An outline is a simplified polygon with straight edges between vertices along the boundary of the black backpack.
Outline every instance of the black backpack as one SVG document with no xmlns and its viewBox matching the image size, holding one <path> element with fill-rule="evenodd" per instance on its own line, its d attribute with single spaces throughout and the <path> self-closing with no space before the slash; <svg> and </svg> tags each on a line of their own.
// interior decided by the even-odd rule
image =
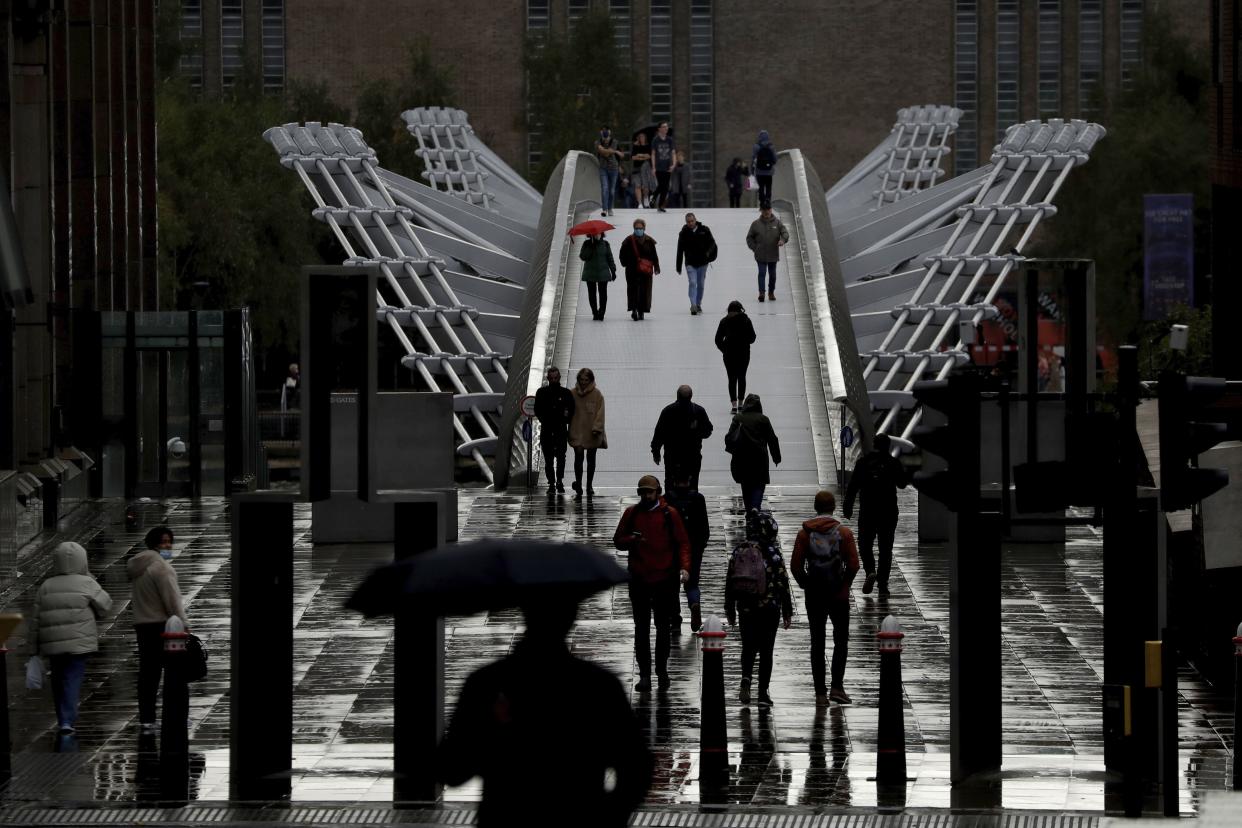
<svg viewBox="0 0 1242 828">
<path fill-rule="evenodd" d="M 806 569 L 809 582 L 820 588 L 833 591 L 839 590 L 845 583 L 847 570 L 841 551 L 841 538 L 838 525 L 825 532 L 813 531 L 808 530 L 808 548 L 806 554 Z"/>
<path fill-rule="evenodd" d="M 759 148 L 756 158 L 756 169 L 765 172 L 772 170 L 776 162 L 776 156 L 775 152 L 770 145 L 766 144 Z"/>
</svg>

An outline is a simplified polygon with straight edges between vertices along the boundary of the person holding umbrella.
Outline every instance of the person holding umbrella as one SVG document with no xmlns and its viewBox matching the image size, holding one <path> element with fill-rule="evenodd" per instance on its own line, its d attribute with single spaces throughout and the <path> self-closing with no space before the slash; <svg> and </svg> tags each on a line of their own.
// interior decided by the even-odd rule
<svg viewBox="0 0 1242 828">
<path fill-rule="evenodd" d="M 619 254 L 619 262 L 625 269 L 627 285 L 627 298 L 632 320 L 638 321 L 643 319 L 645 313 L 651 312 L 651 303 L 653 275 L 661 273 L 655 240 L 646 234 L 646 221 L 638 217 L 633 223 L 633 233 L 623 241 Z"/>
<path fill-rule="evenodd" d="M 583 262 L 581 280 L 586 283 L 589 303 L 594 321 L 602 321 L 606 312 L 608 283 L 616 279 L 616 264 L 609 244 L 604 237 L 604 230 L 613 228 L 605 222 L 588 222 L 571 229 L 570 234 L 574 235 L 576 230 L 587 225 L 597 225 L 589 228 L 589 233 L 580 250 L 579 257 Z"/>
<path fill-rule="evenodd" d="M 628 551 L 628 563 L 631 576 L 629 591 L 635 627 L 635 652 L 640 678 L 635 688 L 640 694 L 651 691 L 651 673 L 650 626 L 653 615 L 656 629 L 655 670 L 660 691 L 666 691 L 671 685 L 667 664 L 671 646 L 672 619 L 677 613 L 679 584 L 688 584 L 692 562 L 689 539 L 682 518 L 662 497 L 659 481 L 654 476 L 645 475 L 638 482 L 637 490 L 640 500 L 625 511 L 613 536 L 616 549 Z"/>
</svg>

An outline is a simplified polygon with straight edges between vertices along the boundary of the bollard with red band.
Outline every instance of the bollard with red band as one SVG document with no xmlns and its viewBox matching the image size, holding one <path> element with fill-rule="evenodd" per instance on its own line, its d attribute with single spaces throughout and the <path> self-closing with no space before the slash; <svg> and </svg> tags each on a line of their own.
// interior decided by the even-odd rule
<svg viewBox="0 0 1242 828">
<path fill-rule="evenodd" d="M 182 619 L 173 615 L 167 620 L 162 634 L 164 678 L 162 720 L 160 742 L 160 759 L 161 793 L 164 799 L 174 801 L 187 799 L 189 782 L 188 729 L 189 705 L 189 689 L 185 668 L 186 650 L 189 634 Z"/>
<path fill-rule="evenodd" d="M 904 789 L 907 780 L 906 767 L 904 721 L 901 663 L 904 635 L 899 624 L 893 616 L 889 614 L 883 621 L 877 635 L 880 663 L 879 713 L 877 748 L 877 769 L 876 780 L 878 785 L 899 785 Z"/>
<path fill-rule="evenodd" d="M 728 751 L 725 706 L 725 691 L 723 661 L 726 635 L 723 624 L 718 616 L 713 615 L 707 619 L 698 635 L 702 643 L 702 677 L 700 753 L 701 785 L 708 789 L 721 789 L 728 784 Z"/>
<path fill-rule="evenodd" d="M 1232 783 L 1234 791 L 1242 791 L 1242 767 L 1240 763 L 1242 756 L 1238 743 L 1238 734 L 1242 732 L 1242 624 L 1238 625 L 1237 634 L 1233 639 L 1235 650 L 1235 681 L 1234 692 L 1235 698 L 1233 760 L 1233 776 Z"/>
</svg>

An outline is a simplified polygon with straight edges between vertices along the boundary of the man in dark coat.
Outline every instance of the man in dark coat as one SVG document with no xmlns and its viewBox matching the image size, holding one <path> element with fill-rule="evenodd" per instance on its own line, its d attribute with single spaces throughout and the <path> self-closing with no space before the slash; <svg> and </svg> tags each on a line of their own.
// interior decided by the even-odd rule
<svg viewBox="0 0 1242 828">
<path fill-rule="evenodd" d="M 704 553 L 710 539 L 710 529 L 705 498 L 692 485 L 688 474 L 683 467 L 669 478 L 669 489 L 666 495 L 666 502 L 677 511 L 682 518 L 690 541 L 691 561 L 689 577 L 684 587 L 687 604 L 690 611 L 692 632 L 700 631 L 702 621 L 700 605 L 701 595 L 699 581 Z M 672 633 L 680 633 L 681 616 L 677 614 L 674 619 Z"/>
<path fill-rule="evenodd" d="M 716 259 L 718 252 L 717 246 L 709 228 L 698 222 L 693 212 L 685 215 L 685 224 L 679 233 L 676 255 L 676 272 L 680 274 L 684 260 L 686 268 L 691 316 L 702 313 L 701 303 L 704 291 L 708 265 Z"/>
<path fill-rule="evenodd" d="M 763 413 L 760 398 L 755 394 L 749 394 L 745 399 L 738 414 L 734 415 L 730 429 L 725 440 L 725 448 L 732 456 L 730 468 L 734 480 L 741 486 L 745 509 L 761 509 L 764 490 L 769 482 L 768 457 L 770 453 L 773 462 L 778 466 L 781 461 L 779 442 L 769 420 Z"/>
<path fill-rule="evenodd" d="M 701 450 L 703 441 L 713 433 L 713 426 L 704 408 L 692 402 L 692 388 L 688 385 L 681 385 L 677 391 L 676 400 L 661 411 L 651 442 L 651 449 L 654 462 L 659 465 L 663 448 L 666 473 L 665 482 L 670 488 L 673 479 L 683 473 L 689 476 L 692 490 L 698 490 L 698 480 L 702 459 Z"/>
<path fill-rule="evenodd" d="M 478 812 L 479 826 L 511 825 L 538 810 L 541 825 L 578 826 L 588 814 L 592 825 L 623 827 L 650 787 L 652 758 L 621 684 L 610 671 L 571 655 L 564 640 L 576 617 L 576 604 L 550 598 L 526 609 L 527 632 L 509 655 L 476 671 L 466 680 L 445 737 L 440 746 L 436 773 L 444 784 L 461 785 L 476 775 L 483 778 L 483 793 Z M 548 779 L 557 779 L 556 808 L 547 809 Z M 614 784 L 606 783 L 611 768 Z"/>
<path fill-rule="evenodd" d="M 852 519 L 854 502 L 857 497 L 861 503 L 857 525 L 860 538 L 859 552 L 866 575 L 862 592 L 869 595 L 878 580 L 880 596 L 887 596 L 894 538 L 899 516 L 896 489 L 907 486 L 907 475 L 900 461 L 891 455 L 891 440 L 887 434 L 879 434 L 873 442 L 873 448 L 857 462 L 849 480 L 844 507 L 844 516 Z M 879 538 L 879 560 L 878 571 L 873 554 L 873 546 Z"/>
<path fill-rule="evenodd" d="M 573 417 L 575 406 L 573 394 L 560 384 L 561 375 L 559 369 L 553 365 L 546 373 L 548 384 L 537 390 L 535 397 L 535 413 L 540 425 L 540 447 L 544 457 L 549 494 L 565 491 L 563 483 L 569 424 Z"/>
</svg>

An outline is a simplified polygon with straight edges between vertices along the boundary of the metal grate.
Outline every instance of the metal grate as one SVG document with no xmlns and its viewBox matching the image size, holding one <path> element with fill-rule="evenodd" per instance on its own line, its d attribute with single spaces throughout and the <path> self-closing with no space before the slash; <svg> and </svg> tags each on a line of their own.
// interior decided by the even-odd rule
<svg viewBox="0 0 1242 828">
<path fill-rule="evenodd" d="M 714 200 L 714 57 L 712 0 L 692 0 L 690 11 L 691 116 L 690 133 L 690 157 L 692 184 L 694 195 L 688 206 L 710 206 Z"/>
<path fill-rule="evenodd" d="M 231 87 L 242 70 L 244 41 L 243 0 L 220 0 L 220 37 L 221 59 L 221 81 L 224 88 Z"/>
<path fill-rule="evenodd" d="M 577 23 L 589 12 L 590 0 L 569 0 L 567 12 L 567 24 L 570 31 L 574 29 Z"/>
<path fill-rule="evenodd" d="M 1133 87 L 1134 74 L 1141 61 L 1141 49 L 1144 0 L 1121 0 L 1120 19 L 1120 72 L 1122 89 L 1127 91 Z"/>
<path fill-rule="evenodd" d="M 1061 0 L 1039 0 L 1038 13 L 1038 100 L 1039 114 L 1041 118 L 1053 117 L 1061 114 L 1061 77 L 1062 55 L 1061 22 Z"/>
<path fill-rule="evenodd" d="M 673 91 L 672 64 L 672 7 L 671 0 L 651 0 L 649 22 L 649 86 L 651 117 L 656 122 L 670 120 L 672 116 Z"/>
<path fill-rule="evenodd" d="M 963 174 L 977 168 L 978 161 L 978 0 L 955 0 L 954 35 L 954 106 L 962 112 L 955 137 L 955 174 Z"/>
<path fill-rule="evenodd" d="M 996 116 L 995 131 L 998 141 L 1008 127 L 1018 122 L 1020 115 L 1020 49 L 1021 31 L 1020 20 L 1021 14 L 1019 0 L 996 0 Z"/>
<path fill-rule="evenodd" d="M 609 0 L 608 8 L 614 31 L 614 44 L 621 56 L 623 64 L 629 64 L 631 55 L 632 31 L 630 0 Z"/>
<path fill-rule="evenodd" d="M 550 28 L 550 0 L 527 0 L 527 33 L 536 37 L 545 36 Z M 543 158 L 541 147 L 542 126 L 533 119 L 528 104 L 527 115 L 527 162 L 529 170 L 533 170 L 539 166 Z M 527 78 L 527 90 L 529 94 L 529 78 Z"/>
<path fill-rule="evenodd" d="M 188 79 L 192 88 L 200 88 L 203 82 L 202 27 L 202 0 L 182 0 L 180 39 L 189 42 L 189 52 L 180 56 L 180 73 Z"/>
<path fill-rule="evenodd" d="M 262 0 L 261 31 L 261 53 L 264 90 L 279 91 L 284 88 L 285 78 L 285 25 L 284 0 Z"/>
<path fill-rule="evenodd" d="M 1102 79 L 1103 63 L 1103 0 L 1080 0 L 1079 13 L 1079 117 L 1090 117 L 1094 110 L 1096 102 L 1096 97 Z"/>
</svg>

